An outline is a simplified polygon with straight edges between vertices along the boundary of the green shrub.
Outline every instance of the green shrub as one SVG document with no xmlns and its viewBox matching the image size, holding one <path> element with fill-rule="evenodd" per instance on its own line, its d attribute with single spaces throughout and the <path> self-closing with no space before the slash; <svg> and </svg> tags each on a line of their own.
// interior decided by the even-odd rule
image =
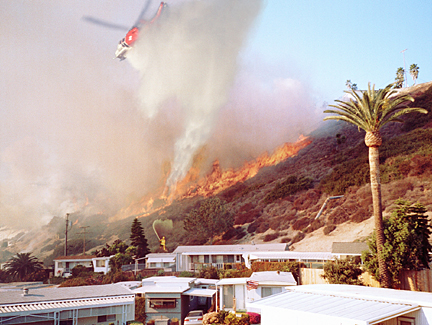
<svg viewBox="0 0 432 325">
<path fill-rule="evenodd" d="M 421 175 L 428 172 L 432 172 L 432 130 L 428 129 L 417 129 L 410 132 L 384 141 L 380 149 L 380 173 L 382 183 L 387 183 L 391 181 L 401 179 L 409 174 L 412 175 Z M 350 186 L 361 186 L 370 182 L 369 176 L 368 152 L 366 147 L 363 142 L 355 147 L 344 151 L 335 157 L 334 161 L 335 165 L 331 173 L 322 179 L 319 186 L 323 191 L 331 195 L 343 195 Z"/>
<path fill-rule="evenodd" d="M 145 323 L 146 318 L 145 309 L 145 298 L 143 297 L 136 297 L 135 300 L 135 320 L 136 320 L 140 322 Z"/>
<path fill-rule="evenodd" d="M 360 263 L 358 263 L 351 257 L 344 259 L 337 259 L 334 261 L 329 261 L 324 264 L 324 272 L 321 276 L 325 279 L 331 284 L 340 284 L 359 285 L 363 285 L 363 284 L 359 277 L 363 272 L 361 268 Z"/>
<path fill-rule="evenodd" d="M 250 323 L 248 314 L 240 314 L 230 313 L 225 317 L 224 322 L 224 324 L 235 325 L 249 325 Z"/>
<path fill-rule="evenodd" d="M 268 242 L 273 240 L 279 237 L 280 233 L 279 232 L 275 232 L 275 233 L 265 235 L 263 239 L 264 242 Z"/>
<path fill-rule="evenodd" d="M 219 279 L 218 270 L 216 267 L 212 266 L 208 266 L 200 270 L 198 276 L 199 278 L 212 279 Z"/>
<path fill-rule="evenodd" d="M 302 232 L 298 232 L 294 237 L 292 240 L 291 244 L 293 244 L 300 241 L 305 238 L 306 235 Z"/>
<path fill-rule="evenodd" d="M 177 276 L 182 277 L 195 277 L 195 274 L 191 272 L 187 271 L 183 271 Z"/>
<path fill-rule="evenodd" d="M 291 240 L 291 237 L 283 237 L 282 239 L 281 237 L 280 243 L 287 243 L 291 242 L 292 238 Z"/>
<path fill-rule="evenodd" d="M 332 225 L 326 225 L 328 226 L 324 227 L 323 231 L 324 235 L 327 235 L 336 229 L 336 226 L 331 224 Z"/>
<path fill-rule="evenodd" d="M 257 262 L 253 262 L 251 267 L 251 271 L 256 272 L 269 271 L 273 271 L 290 272 L 293 274 L 294 278 L 298 279 L 300 274 L 300 264 L 297 262 L 269 262 L 255 261 Z"/>
<path fill-rule="evenodd" d="M 294 222 L 293 227 L 292 225 L 293 230 L 301 230 L 303 229 L 309 225 L 311 221 L 309 218 L 305 217 Z"/>
<path fill-rule="evenodd" d="M 313 179 L 309 177 L 303 177 L 297 178 L 297 176 L 291 175 L 285 181 L 281 183 L 277 183 L 271 192 L 264 198 L 264 202 L 268 204 L 278 199 L 283 198 L 289 195 L 291 195 L 303 190 L 306 190 L 312 187 Z"/>
</svg>

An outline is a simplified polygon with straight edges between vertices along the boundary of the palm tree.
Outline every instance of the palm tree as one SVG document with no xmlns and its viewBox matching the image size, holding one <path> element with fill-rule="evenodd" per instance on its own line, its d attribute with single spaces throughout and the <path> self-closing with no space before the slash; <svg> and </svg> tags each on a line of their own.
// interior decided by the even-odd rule
<svg viewBox="0 0 432 325">
<path fill-rule="evenodd" d="M 43 263 L 39 261 L 36 257 L 30 255 L 33 253 L 17 253 L 17 255 L 13 257 L 5 264 L 5 268 L 8 273 L 14 277 L 20 280 L 25 280 L 27 276 L 43 269 Z"/>
<path fill-rule="evenodd" d="M 413 79 L 414 83 L 415 86 L 416 83 L 416 79 L 418 78 L 419 68 L 417 65 L 418 64 L 411 64 L 410 69 L 410 73 Z"/>
<path fill-rule="evenodd" d="M 382 257 L 382 249 L 385 239 L 383 229 L 381 192 L 379 164 L 379 147 L 382 143 L 382 139 L 380 135 L 380 129 L 386 124 L 390 122 L 404 122 L 400 118 L 402 115 L 413 112 L 417 112 L 427 114 L 427 109 L 412 107 L 407 107 L 408 102 L 412 102 L 415 100 L 409 95 L 400 95 L 392 83 L 382 89 L 375 91 L 375 85 L 371 88 L 369 82 L 367 90 L 363 91 L 359 94 L 353 90 L 345 92 L 351 95 L 352 99 L 346 102 L 339 100 L 335 100 L 336 104 L 330 106 L 339 110 L 325 110 L 324 113 L 338 114 L 335 116 L 329 116 L 323 119 L 328 120 L 333 119 L 346 121 L 366 131 L 365 139 L 365 143 L 369 150 L 370 179 L 373 203 L 373 210 L 375 221 L 375 226 L 380 279 L 381 286 L 387 288 L 391 286 L 391 279 L 385 261 Z"/>
<path fill-rule="evenodd" d="M 405 70 L 401 67 L 400 66 L 397 70 L 396 75 L 395 81 L 396 80 L 395 84 L 395 88 L 402 88 L 405 80 L 404 73 L 405 75 Z"/>
</svg>

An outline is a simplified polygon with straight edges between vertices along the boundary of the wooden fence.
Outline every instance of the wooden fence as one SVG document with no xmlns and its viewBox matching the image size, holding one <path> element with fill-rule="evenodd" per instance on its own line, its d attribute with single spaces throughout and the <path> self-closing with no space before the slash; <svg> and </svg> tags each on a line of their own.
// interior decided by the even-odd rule
<svg viewBox="0 0 432 325">
<path fill-rule="evenodd" d="M 397 289 L 416 291 L 421 291 L 432 292 L 432 269 L 425 269 L 420 271 L 402 271 L 400 279 L 400 284 Z"/>
<path fill-rule="evenodd" d="M 402 271 L 400 278 L 400 284 L 395 288 L 402 290 L 419 291 L 432 292 L 432 269 L 426 269 L 421 271 Z M 329 283 L 320 276 L 324 273 L 323 269 L 316 269 L 300 268 L 300 274 L 299 285 L 314 284 L 323 284 Z M 361 279 L 366 286 L 376 287 L 380 287 L 379 282 L 374 279 L 370 273 L 366 272 L 361 275 Z"/>
</svg>

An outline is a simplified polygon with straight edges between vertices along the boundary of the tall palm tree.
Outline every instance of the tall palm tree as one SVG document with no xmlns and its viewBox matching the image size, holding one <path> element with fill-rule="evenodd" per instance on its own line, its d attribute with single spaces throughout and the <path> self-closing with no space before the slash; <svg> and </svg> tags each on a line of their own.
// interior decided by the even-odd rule
<svg viewBox="0 0 432 325">
<path fill-rule="evenodd" d="M 390 276 L 385 261 L 382 257 L 382 249 L 385 239 L 383 229 L 381 191 L 379 164 L 379 147 L 382 143 L 382 139 L 380 135 L 380 129 L 386 124 L 390 122 L 404 122 L 400 118 L 402 115 L 413 112 L 417 112 L 427 114 L 427 109 L 412 107 L 407 107 L 408 103 L 414 101 L 413 97 L 406 94 L 404 95 L 398 94 L 394 84 L 389 84 L 383 89 L 375 91 L 375 86 L 371 87 L 369 82 L 367 90 L 358 92 L 352 91 L 344 91 L 352 96 L 352 99 L 348 101 L 335 100 L 336 104 L 330 106 L 339 110 L 325 110 L 324 113 L 338 114 L 335 116 L 329 116 L 323 119 L 328 120 L 334 119 L 346 121 L 366 131 L 365 139 L 365 143 L 369 150 L 370 179 L 373 203 L 373 211 L 374 215 L 377 246 L 377 252 L 379 265 L 380 281 L 381 286 L 387 288 L 391 286 Z"/>
<path fill-rule="evenodd" d="M 395 88 L 402 88 L 405 80 L 404 73 L 405 75 L 405 70 L 401 67 L 400 66 L 397 70 L 396 75 L 395 81 L 396 80 L 395 84 Z"/>
<path fill-rule="evenodd" d="M 418 64 L 411 64 L 410 69 L 410 73 L 413 79 L 414 83 L 415 86 L 416 83 L 416 79 L 418 78 L 419 68 L 417 65 Z"/>
<path fill-rule="evenodd" d="M 27 276 L 36 272 L 43 269 L 43 264 L 35 256 L 31 256 L 32 253 L 17 253 L 17 255 L 13 257 L 5 264 L 5 268 L 8 273 L 14 277 L 20 280 L 25 280 Z"/>
</svg>

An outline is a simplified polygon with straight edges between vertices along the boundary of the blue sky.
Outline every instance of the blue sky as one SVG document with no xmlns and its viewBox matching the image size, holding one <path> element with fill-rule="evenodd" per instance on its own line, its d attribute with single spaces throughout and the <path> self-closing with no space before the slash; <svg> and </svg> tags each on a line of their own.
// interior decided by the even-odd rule
<svg viewBox="0 0 432 325">
<path fill-rule="evenodd" d="M 359 89 L 366 89 L 368 82 L 375 83 L 377 87 L 382 87 L 394 81 L 397 68 L 404 65 L 402 50 L 406 49 L 405 54 L 406 68 L 415 63 L 420 67 L 418 83 L 432 81 L 431 59 L 432 55 L 432 1 L 375 1 L 363 0 L 359 1 L 317 0 L 296 1 L 268 0 L 257 29 L 257 33 L 250 46 L 250 51 L 258 53 L 267 61 L 275 64 L 288 66 L 296 77 L 311 81 L 313 88 L 321 94 L 327 102 L 339 97 L 345 89 L 345 83 L 348 78 L 358 85 Z M 413 81 L 408 73 L 408 84 L 412 85 Z"/>
</svg>

